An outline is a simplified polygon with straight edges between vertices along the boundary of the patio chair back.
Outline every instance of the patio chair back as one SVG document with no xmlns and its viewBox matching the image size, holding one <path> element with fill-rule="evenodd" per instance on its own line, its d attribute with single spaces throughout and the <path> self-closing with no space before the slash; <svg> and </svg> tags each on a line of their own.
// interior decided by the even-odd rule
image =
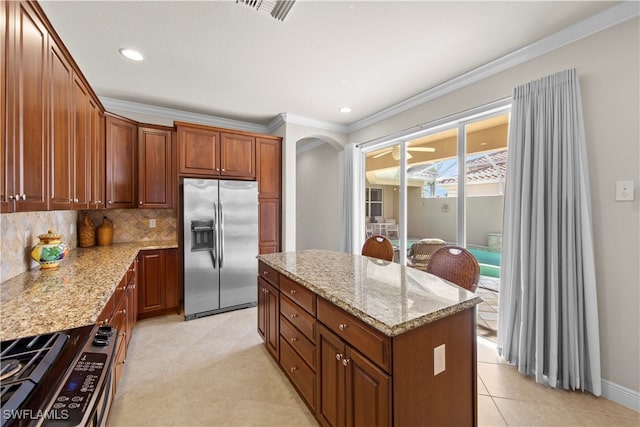
<svg viewBox="0 0 640 427">
<path fill-rule="evenodd" d="M 443 240 L 435 238 L 426 238 L 428 239 L 423 239 L 413 244 L 410 249 L 407 259 L 407 265 L 426 272 L 427 265 L 432 254 L 438 249 L 446 246 L 446 242 Z"/>
<path fill-rule="evenodd" d="M 388 261 L 393 261 L 394 253 L 393 246 L 389 239 L 383 236 L 379 235 L 374 235 L 366 240 L 362 248 L 361 254 L 364 256 L 367 256 Z"/>
<path fill-rule="evenodd" d="M 478 263 L 474 256 L 466 249 L 458 246 L 451 245 L 442 247 L 434 252 L 428 262 L 426 271 L 456 284 L 474 293 L 478 285 L 480 274 L 480 268 Z"/>
</svg>

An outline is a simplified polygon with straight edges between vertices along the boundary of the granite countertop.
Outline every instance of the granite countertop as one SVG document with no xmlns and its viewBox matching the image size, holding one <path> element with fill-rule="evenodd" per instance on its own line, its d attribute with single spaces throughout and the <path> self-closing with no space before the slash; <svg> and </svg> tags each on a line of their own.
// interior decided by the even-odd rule
<svg viewBox="0 0 640 427">
<path fill-rule="evenodd" d="M 59 268 L 51 271 L 36 268 L 0 283 L 0 341 L 73 328 L 95 323 L 99 315 L 140 250 L 178 248 L 177 242 L 171 241 L 122 243 L 109 246 L 98 246 L 90 248 L 78 248 L 71 251 L 66 259 L 62 261 Z"/>
<path fill-rule="evenodd" d="M 433 275 L 405 266 L 359 255 L 322 250 L 301 250 L 303 251 L 258 255 L 258 259 L 360 319 L 388 336 L 395 336 L 410 330 L 472 307 L 483 300 L 475 294 Z"/>
</svg>

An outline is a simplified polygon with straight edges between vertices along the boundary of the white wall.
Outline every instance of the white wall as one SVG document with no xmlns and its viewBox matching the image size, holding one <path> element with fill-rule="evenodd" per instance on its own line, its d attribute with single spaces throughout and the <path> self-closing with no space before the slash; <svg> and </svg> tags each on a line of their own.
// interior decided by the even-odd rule
<svg viewBox="0 0 640 427">
<path fill-rule="evenodd" d="M 315 148 L 297 155 L 296 176 L 296 249 L 325 249 L 338 251 L 340 247 L 340 226 L 339 195 L 339 178 L 342 164 L 338 162 L 338 151 L 329 144 L 325 143 Z"/>
<path fill-rule="evenodd" d="M 405 129 L 510 96 L 514 87 L 567 68 L 576 68 L 581 82 L 591 180 L 591 190 L 598 293 L 602 375 L 605 382 L 602 389 L 606 393 L 610 383 L 624 387 L 637 396 L 640 389 L 640 208 L 638 188 L 640 177 L 640 129 L 638 123 L 640 115 L 640 19 L 636 18 L 590 36 L 391 118 L 350 134 L 350 142 L 360 143 Z M 615 202 L 614 193 L 616 180 L 634 180 L 636 184 L 636 200 L 632 202 Z"/>
</svg>

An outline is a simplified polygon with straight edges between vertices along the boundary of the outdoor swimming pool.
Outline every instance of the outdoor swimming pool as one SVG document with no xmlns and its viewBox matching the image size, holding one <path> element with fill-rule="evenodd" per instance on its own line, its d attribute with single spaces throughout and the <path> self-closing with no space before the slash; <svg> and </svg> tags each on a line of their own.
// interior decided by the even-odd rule
<svg viewBox="0 0 640 427">
<path fill-rule="evenodd" d="M 476 258 L 480 266 L 481 271 L 481 275 L 499 278 L 500 276 L 501 254 L 500 252 L 492 252 L 480 247 L 468 247 L 468 249 Z"/>
</svg>

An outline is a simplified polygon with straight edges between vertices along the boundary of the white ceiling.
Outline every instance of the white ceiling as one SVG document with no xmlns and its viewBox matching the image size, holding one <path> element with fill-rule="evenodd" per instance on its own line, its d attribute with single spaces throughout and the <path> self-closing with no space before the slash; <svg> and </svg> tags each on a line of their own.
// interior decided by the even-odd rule
<svg viewBox="0 0 640 427">
<path fill-rule="evenodd" d="M 281 112 L 344 125 L 351 124 L 534 42 L 612 6 L 618 2 L 568 1 L 469 1 L 297 1 L 283 23 L 242 4 L 228 1 L 40 1 L 42 7 L 97 94 L 102 96 L 266 125 Z M 117 51 L 122 47 L 137 48 L 146 58 L 139 64 L 125 59 Z M 339 108 L 346 105 L 354 109 L 350 114 L 339 113 Z"/>
</svg>

